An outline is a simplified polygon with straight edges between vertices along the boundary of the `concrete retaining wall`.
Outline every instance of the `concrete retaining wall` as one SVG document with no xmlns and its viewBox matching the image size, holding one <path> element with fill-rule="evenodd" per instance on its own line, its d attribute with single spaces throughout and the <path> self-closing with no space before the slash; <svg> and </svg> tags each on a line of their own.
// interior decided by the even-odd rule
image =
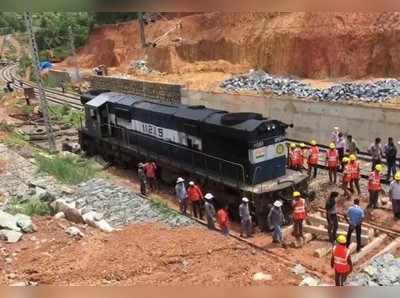
<svg viewBox="0 0 400 298">
<path fill-rule="evenodd" d="M 370 143 L 378 136 L 382 137 L 385 143 L 387 137 L 392 136 L 396 141 L 400 140 L 400 108 L 386 108 L 376 105 L 366 105 L 335 103 L 326 103 L 305 101 L 298 99 L 281 97 L 277 98 L 269 97 L 212 93 L 186 90 L 182 90 L 182 103 L 192 105 L 204 105 L 208 107 L 224 110 L 231 112 L 249 112 L 249 111 L 261 113 L 265 116 L 280 120 L 287 123 L 293 123 L 295 127 L 287 131 L 290 138 L 304 140 L 306 141 L 315 138 L 318 143 L 325 144 L 329 143 L 329 137 L 333 126 L 339 126 L 347 134 L 352 134 L 359 144 L 360 149 L 366 150 Z"/>
<path fill-rule="evenodd" d="M 181 97 L 181 86 L 179 85 L 167 84 L 150 82 L 118 78 L 101 76 L 91 76 L 87 79 L 90 83 L 92 89 L 108 90 L 147 97 L 159 101 L 171 103 L 180 103 Z"/>
</svg>

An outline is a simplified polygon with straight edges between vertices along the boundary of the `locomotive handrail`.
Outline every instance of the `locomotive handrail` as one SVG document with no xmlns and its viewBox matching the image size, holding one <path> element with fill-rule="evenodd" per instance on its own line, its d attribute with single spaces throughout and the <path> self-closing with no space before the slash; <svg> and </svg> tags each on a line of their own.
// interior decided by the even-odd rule
<svg viewBox="0 0 400 298">
<path fill-rule="evenodd" d="M 241 164 L 226 160 L 222 158 L 217 157 L 198 151 L 188 148 L 169 142 L 156 138 L 157 142 L 178 148 L 186 151 L 192 153 L 192 164 L 194 166 L 193 155 L 197 155 L 218 161 L 220 166 L 220 162 L 237 167 L 240 170 L 238 178 L 241 176 L 237 181 L 245 185 L 245 170 L 243 165 Z M 102 127 L 113 128 L 120 130 L 122 133 L 122 137 L 125 144 L 131 145 L 127 136 L 129 134 L 133 134 L 133 135 L 142 137 L 150 140 L 154 140 L 152 137 L 141 133 L 111 124 L 103 124 Z M 168 158 L 170 158 L 169 154 L 171 153 L 171 150 L 168 150 Z M 224 176 L 219 172 L 220 178 Z M 206 162 L 206 170 L 209 170 Z"/>
</svg>

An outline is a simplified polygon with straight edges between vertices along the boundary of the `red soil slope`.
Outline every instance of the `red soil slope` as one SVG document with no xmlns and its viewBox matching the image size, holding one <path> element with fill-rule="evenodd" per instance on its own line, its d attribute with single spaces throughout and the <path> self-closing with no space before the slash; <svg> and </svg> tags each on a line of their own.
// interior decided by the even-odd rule
<svg viewBox="0 0 400 298">
<path fill-rule="evenodd" d="M 106 26 L 94 29 L 86 45 L 79 53 L 80 64 L 84 67 L 93 67 L 100 64 L 117 67 L 126 72 L 131 61 L 146 57 L 152 67 L 162 72 L 175 73 L 183 73 L 203 71 L 220 71 L 228 73 L 244 71 L 250 68 L 260 68 L 272 73 L 291 75 L 306 78 L 334 78 L 347 76 L 352 78 L 375 77 L 397 77 L 400 72 L 400 12 L 379 13 L 218 13 L 197 14 L 162 20 L 146 26 L 146 36 L 148 41 L 153 41 L 181 22 L 179 28 L 157 43 L 157 47 L 144 50 L 140 46 L 137 22 L 131 22 L 123 24 Z"/>
</svg>

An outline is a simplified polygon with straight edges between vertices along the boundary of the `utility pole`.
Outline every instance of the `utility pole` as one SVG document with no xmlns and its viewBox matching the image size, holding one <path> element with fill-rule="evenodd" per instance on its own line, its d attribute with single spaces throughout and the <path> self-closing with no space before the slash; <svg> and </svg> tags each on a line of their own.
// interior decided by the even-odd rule
<svg viewBox="0 0 400 298">
<path fill-rule="evenodd" d="M 69 33 L 70 45 L 73 57 L 75 68 L 75 74 L 78 84 L 80 84 L 80 73 L 78 57 L 76 55 L 76 51 L 75 47 L 73 34 L 71 25 L 68 28 Z"/>
<path fill-rule="evenodd" d="M 142 46 L 142 48 L 144 48 L 146 47 L 145 30 L 144 25 L 143 12 L 138 12 L 138 16 L 140 35 L 141 42 Z"/>
<path fill-rule="evenodd" d="M 31 48 L 31 53 L 33 64 L 33 68 L 35 75 L 37 79 L 37 85 L 39 90 L 39 94 L 41 110 L 46 128 L 48 139 L 49 148 L 50 152 L 55 152 L 56 148 L 54 134 L 49 115 L 48 105 L 46 95 L 43 86 L 43 80 L 40 74 L 39 63 L 40 63 L 37 45 L 33 29 L 32 20 L 32 16 L 31 12 L 25 11 L 24 16 L 26 25 L 29 36 Z"/>
</svg>

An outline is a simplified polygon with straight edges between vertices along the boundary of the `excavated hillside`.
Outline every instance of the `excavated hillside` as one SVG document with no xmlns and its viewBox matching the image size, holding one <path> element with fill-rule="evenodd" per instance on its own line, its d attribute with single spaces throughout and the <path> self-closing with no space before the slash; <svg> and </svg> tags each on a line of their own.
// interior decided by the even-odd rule
<svg viewBox="0 0 400 298">
<path fill-rule="evenodd" d="M 262 69 L 270 73 L 317 79 L 333 78 L 398 77 L 400 72 L 400 12 L 376 13 L 224 13 L 216 12 L 189 15 L 161 20 L 146 26 L 146 41 L 156 42 L 156 47 L 143 50 L 140 45 L 137 22 L 106 26 L 94 29 L 86 45 L 79 53 L 80 64 L 84 67 L 93 67 L 100 64 L 105 64 L 123 71 L 128 71 L 131 62 L 146 57 L 151 67 L 162 72 L 181 74 L 203 71 L 214 71 L 226 73 L 237 73 L 253 68 Z M 156 40 L 171 30 L 172 32 L 159 40 Z"/>
</svg>

